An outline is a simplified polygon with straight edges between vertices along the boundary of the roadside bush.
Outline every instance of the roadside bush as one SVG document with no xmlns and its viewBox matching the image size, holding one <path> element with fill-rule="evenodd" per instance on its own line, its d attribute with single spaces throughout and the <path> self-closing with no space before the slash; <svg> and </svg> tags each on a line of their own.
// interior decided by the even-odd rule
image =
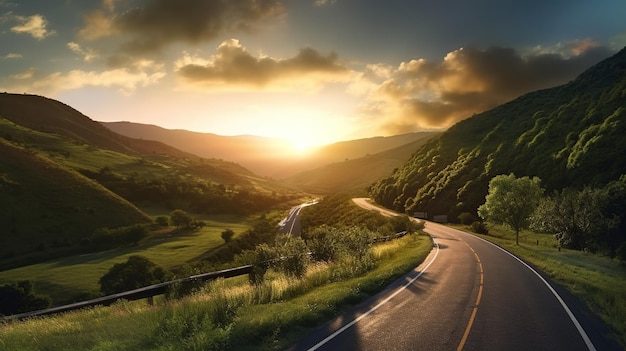
<svg viewBox="0 0 626 351">
<path fill-rule="evenodd" d="M 108 295 L 131 290 L 165 281 L 165 271 L 161 268 L 143 256 L 133 255 L 128 258 L 126 262 L 116 264 L 104 275 L 99 280 L 101 292 L 105 295 Z"/>
<path fill-rule="evenodd" d="M 265 273 L 267 272 L 276 256 L 274 251 L 269 245 L 265 244 L 261 244 L 256 247 L 254 252 L 255 256 L 254 258 L 253 269 L 249 275 L 249 279 L 252 284 L 257 285 L 261 284 L 264 280 Z"/>
<path fill-rule="evenodd" d="M 35 292 L 33 283 L 27 279 L 19 282 L 0 286 L 0 315 L 9 315 L 37 310 L 48 308 L 51 304 L 51 300 L 48 296 L 36 294 Z"/>
<path fill-rule="evenodd" d="M 488 229 L 485 223 L 484 222 L 476 221 L 471 223 L 471 230 L 476 233 L 481 234 L 488 234 Z"/>
<path fill-rule="evenodd" d="M 313 229 L 307 236 L 306 244 L 311 251 L 311 255 L 314 261 L 330 262 L 336 259 L 339 253 L 338 242 L 336 235 L 333 235 L 333 229 L 326 226 L 321 226 Z"/>
<path fill-rule="evenodd" d="M 302 278 L 305 274 L 310 260 L 307 246 L 303 239 L 289 234 L 276 236 L 275 243 L 275 248 L 278 259 L 276 263 L 278 270 L 291 277 Z"/>
<path fill-rule="evenodd" d="M 157 223 L 159 225 L 164 227 L 169 225 L 169 218 L 166 216 L 159 216 L 155 218 L 155 223 Z"/>
<path fill-rule="evenodd" d="M 468 212 L 463 212 L 458 215 L 458 218 L 461 224 L 466 225 L 468 225 L 474 222 L 475 221 L 475 217 L 471 214 Z"/>
</svg>

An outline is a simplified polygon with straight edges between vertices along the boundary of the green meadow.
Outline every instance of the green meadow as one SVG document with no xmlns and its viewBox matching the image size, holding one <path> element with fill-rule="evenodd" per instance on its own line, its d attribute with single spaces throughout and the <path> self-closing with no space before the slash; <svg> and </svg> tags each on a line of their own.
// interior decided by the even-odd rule
<svg viewBox="0 0 626 351">
<path fill-rule="evenodd" d="M 0 284 L 28 279 L 34 281 L 37 291 L 50 295 L 55 305 L 67 303 L 73 300 L 75 296 L 84 296 L 84 294 L 93 294 L 99 291 L 99 278 L 107 272 L 114 264 L 124 262 L 130 255 L 141 255 L 158 265 L 166 269 L 172 269 L 197 260 L 206 252 L 225 243 L 220 234 L 226 229 L 231 229 L 238 235 L 249 228 L 244 217 L 222 215 L 201 217 L 206 224 L 203 228 L 194 231 L 188 230 L 184 231 L 169 227 L 153 232 L 138 245 L 100 252 L 70 256 L 0 272 Z"/>
<path fill-rule="evenodd" d="M 149 306 L 145 301 L 119 302 L 110 307 L 98 307 L 52 316 L 32 319 L 21 322 L 10 322 L 0 325 L 0 349 L 7 350 L 231 350 L 278 350 L 283 349 L 329 318 L 372 295 L 422 262 L 432 247 L 432 242 L 426 235 L 410 235 L 394 241 L 375 245 L 372 249 L 376 267 L 365 273 L 353 272 L 353 266 L 349 262 L 319 263 L 310 267 L 306 275 L 300 279 L 287 278 L 284 274 L 270 270 L 262 284 L 252 286 L 245 277 L 222 279 L 207 284 L 197 293 L 179 300 L 159 300 L 155 306 Z"/>
</svg>

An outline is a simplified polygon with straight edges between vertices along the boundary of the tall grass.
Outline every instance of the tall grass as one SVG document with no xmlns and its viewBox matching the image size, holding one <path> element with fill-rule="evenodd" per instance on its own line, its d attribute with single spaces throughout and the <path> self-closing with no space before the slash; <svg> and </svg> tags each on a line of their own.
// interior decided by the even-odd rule
<svg viewBox="0 0 626 351">
<path fill-rule="evenodd" d="M 283 349 L 311 328 L 324 322 L 340 311 L 373 294 L 423 261 L 433 245 L 427 237 L 414 235 L 379 245 L 373 250 L 376 267 L 367 273 L 350 271 L 344 262 L 312 265 L 303 279 L 292 279 L 273 271 L 269 272 L 261 285 L 250 285 L 244 276 L 211 282 L 195 294 L 176 301 L 168 301 L 156 306 L 148 306 L 141 302 L 122 302 L 110 307 L 100 307 L 54 316 L 0 325 L 0 349 L 7 350 L 228 350 L 272 350 Z"/>
</svg>

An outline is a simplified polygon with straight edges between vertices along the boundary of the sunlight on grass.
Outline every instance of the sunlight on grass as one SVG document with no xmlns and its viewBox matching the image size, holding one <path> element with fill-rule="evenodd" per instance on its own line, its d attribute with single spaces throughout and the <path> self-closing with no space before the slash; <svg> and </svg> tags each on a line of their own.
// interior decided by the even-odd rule
<svg viewBox="0 0 626 351">
<path fill-rule="evenodd" d="M 52 297 L 56 305 L 70 302 L 73 296 L 83 293 L 95 292 L 99 291 L 99 280 L 114 264 L 125 262 L 129 256 L 139 254 L 147 258 L 156 264 L 168 269 L 196 260 L 207 251 L 223 244 L 221 232 L 226 229 L 232 229 L 237 234 L 249 229 L 245 223 L 235 222 L 220 222 L 217 220 L 207 221 L 207 226 L 197 231 L 184 233 L 172 231 L 157 235 L 153 235 L 144 240 L 140 245 L 96 253 L 77 255 L 46 262 L 8 270 L 0 272 L 0 284 L 28 279 L 35 282 L 39 292 L 43 291 Z"/>
<path fill-rule="evenodd" d="M 217 280 L 207 284 L 197 293 L 179 300 L 166 301 L 156 306 L 148 306 L 142 301 L 116 303 L 111 307 L 98 307 L 56 316 L 9 323 L 0 326 L 0 350 L 47 350 L 52 349 L 75 350 L 117 350 L 122 349 L 145 350 L 220 350 L 283 349 L 311 328 L 322 323 L 340 311 L 375 293 L 385 286 L 422 262 L 432 247 L 429 237 L 413 235 L 391 242 L 376 245 L 374 251 L 379 252 L 375 267 L 371 272 L 341 281 L 335 280 L 346 272 L 342 264 L 313 264 L 304 279 L 291 279 L 272 271 L 268 272 L 265 282 L 257 286 L 250 285 L 245 277 Z"/>
</svg>

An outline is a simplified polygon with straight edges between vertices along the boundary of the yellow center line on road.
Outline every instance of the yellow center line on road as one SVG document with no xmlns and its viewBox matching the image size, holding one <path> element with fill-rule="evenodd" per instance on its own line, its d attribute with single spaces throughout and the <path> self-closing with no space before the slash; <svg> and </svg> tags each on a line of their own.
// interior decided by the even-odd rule
<svg viewBox="0 0 626 351">
<path fill-rule="evenodd" d="M 479 257 L 473 248 L 466 243 L 466 244 L 474 254 L 475 257 L 478 264 L 479 280 L 479 288 L 476 300 L 469 320 L 467 325 L 463 336 L 457 348 L 457 351 L 462 351 L 464 347 L 466 342 L 475 319 L 482 295 L 484 280 L 483 267 Z"/>
</svg>

